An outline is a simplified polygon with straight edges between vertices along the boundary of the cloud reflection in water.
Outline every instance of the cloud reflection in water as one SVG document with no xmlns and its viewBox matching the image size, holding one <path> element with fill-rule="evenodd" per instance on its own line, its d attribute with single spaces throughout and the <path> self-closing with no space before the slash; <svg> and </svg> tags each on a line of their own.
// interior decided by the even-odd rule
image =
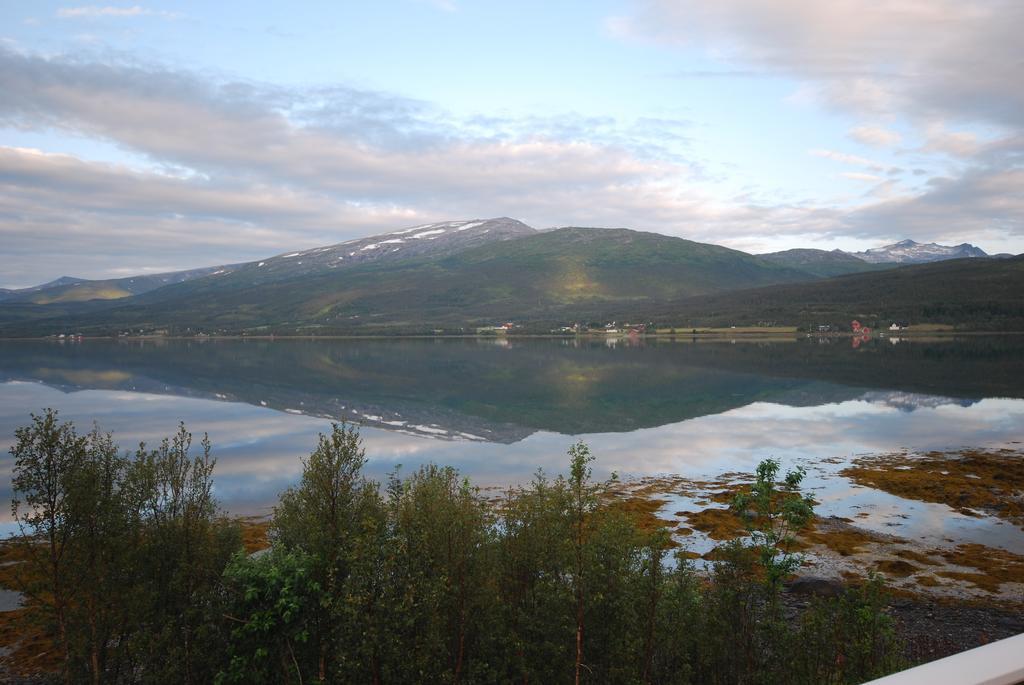
<svg viewBox="0 0 1024 685">
<path fill-rule="evenodd" d="M 588 442 L 598 458 L 595 471 L 600 478 L 614 471 L 631 475 L 678 473 L 693 476 L 713 476 L 729 470 L 748 470 L 768 455 L 788 462 L 908 449 L 921 450 L 998 446 L 1024 438 L 1024 399 L 985 399 L 973 403 L 923 395 L 910 412 L 904 395 L 895 403 L 887 393 L 871 392 L 857 399 L 801 408 L 759 401 L 740 408 L 652 428 L 616 433 L 594 433 L 578 436 Z M 27 422 L 29 412 L 52 406 L 83 429 L 95 421 L 127 450 L 142 441 L 153 444 L 174 432 L 180 419 L 194 434 L 209 433 L 217 460 L 216 493 L 230 512 L 240 514 L 266 512 L 281 491 L 296 481 L 301 472 L 301 458 L 314 448 L 317 433 L 329 429 L 329 421 L 241 403 L 120 391 L 88 390 L 66 393 L 38 383 L 12 382 L 0 384 L 0 448 L 6 453 L 13 442 L 13 429 Z M 513 444 L 439 440 L 368 427 L 362 431 L 369 462 L 369 476 L 379 479 L 400 464 L 405 472 L 429 461 L 453 465 L 482 485 L 501 485 L 526 481 L 539 468 L 555 474 L 565 465 L 565 451 L 576 437 L 540 430 Z M 0 461 L 0 497 L 9 502 L 12 459 Z M 865 492 L 832 489 L 822 503 L 866 497 Z M 10 516 L 5 506 L 2 521 L 9 525 Z"/>
</svg>

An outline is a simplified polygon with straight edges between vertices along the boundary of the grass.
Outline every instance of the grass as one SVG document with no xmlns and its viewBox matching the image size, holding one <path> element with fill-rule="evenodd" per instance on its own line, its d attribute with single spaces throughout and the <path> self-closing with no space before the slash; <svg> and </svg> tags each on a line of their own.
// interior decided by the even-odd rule
<svg viewBox="0 0 1024 685">
<path fill-rule="evenodd" d="M 819 517 L 797 537 L 793 550 L 807 554 L 810 569 L 819 564 L 835 567 L 849 582 L 875 572 L 889 578 L 893 593 L 908 596 L 927 594 L 929 600 L 966 602 L 985 601 L 1016 606 L 1022 604 L 1017 588 L 1024 589 L 1024 555 L 968 541 L 942 548 L 928 548 L 918 542 L 860 528 L 847 518 Z M 893 494 L 967 506 L 969 511 L 988 511 L 1011 518 L 1016 515 L 1006 500 L 1020 501 L 1019 478 L 1023 463 L 1020 452 L 1009 450 L 966 450 L 952 454 L 932 453 L 922 456 L 890 455 L 856 460 L 850 468 L 863 486 L 881 488 L 876 481 L 884 483 Z M 651 512 L 664 507 L 663 493 L 682 495 L 707 508 L 695 511 L 676 511 L 669 525 L 678 540 L 699 533 L 718 543 L 745 533 L 742 519 L 730 510 L 722 507 L 747 487 L 741 474 L 728 474 L 715 481 L 698 481 L 677 477 L 649 478 L 630 491 L 633 496 L 651 498 Z M 720 558 L 723 550 L 717 546 L 702 556 L 706 561 Z M 699 555 L 686 551 L 685 556 L 695 558 Z M 894 475 L 894 481 L 884 480 L 886 475 Z"/>
<path fill-rule="evenodd" d="M 759 335 L 778 334 L 796 334 L 799 329 L 795 326 L 731 326 L 727 327 L 706 327 L 688 328 L 684 327 L 668 328 L 660 328 L 656 330 L 656 334 L 667 335 L 717 334 L 755 334 Z"/>
<path fill-rule="evenodd" d="M 879 535 L 852 525 L 842 519 L 824 519 L 818 518 L 813 528 L 803 532 L 797 540 L 807 549 L 812 545 L 821 545 L 842 557 L 851 557 L 868 551 L 869 545 L 899 541 L 899 539 Z"/>
<path fill-rule="evenodd" d="M 953 570 L 943 570 L 935 572 L 937 576 L 965 582 L 990 593 L 998 593 L 1004 584 L 1011 583 L 1024 585 L 1024 557 L 1005 550 L 990 547 L 975 543 L 964 543 L 951 550 L 938 551 L 937 554 L 948 563 L 969 570 L 965 571 Z"/>
<path fill-rule="evenodd" d="M 31 298 L 31 302 L 38 304 L 47 304 L 69 302 L 80 302 L 90 300 L 111 300 L 120 299 L 131 296 L 133 293 L 125 289 L 115 286 L 80 284 L 50 295 L 47 290 Z"/>
<path fill-rule="evenodd" d="M 901 577 L 908 577 L 920 571 L 920 568 L 904 560 L 896 560 L 886 559 L 878 561 L 875 565 L 875 570 L 881 573 L 892 576 Z"/>
<path fill-rule="evenodd" d="M 246 517 L 239 519 L 241 531 L 242 543 L 246 553 L 250 554 L 270 547 L 270 541 L 268 535 L 270 525 L 270 521 L 265 517 Z"/>
<path fill-rule="evenodd" d="M 909 326 L 907 330 L 910 332 L 946 332 L 955 330 L 954 325 L 944 324 L 917 324 Z"/>
<path fill-rule="evenodd" d="M 676 514 L 684 518 L 690 527 L 707 535 L 710 539 L 718 541 L 727 541 L 746 534 L 746 529 L 741 519 L 729 509 L 709 508 L 696 512 L 681 511 Z"/>
<path fill-rule="evenodd" d="M 979 512 L 998 517 L 1024 529 L 1024 455 L 1017 451 L 1006 449 L 997 451 L 967 450 L 952 453 L 930 452 L 924 455 L 897 454 L 855 459 L 854 464 L 839 473 L 858 484 L 878 489 L 901 497 L 946 505 L 965 515 L 978 516 Z"/>
</svg>

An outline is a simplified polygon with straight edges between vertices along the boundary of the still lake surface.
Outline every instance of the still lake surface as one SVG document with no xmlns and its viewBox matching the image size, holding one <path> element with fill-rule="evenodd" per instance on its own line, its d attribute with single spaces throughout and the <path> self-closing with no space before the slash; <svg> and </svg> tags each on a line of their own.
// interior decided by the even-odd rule
<svg viewBox="0 0 1024 685">
<path fill-rule="evenodd" d="M 334 419 L 360 423 L 372 477 L 382 479 L 400 464 L 405 473 L 426 462 L 453 465 L 482 486 L 527 482 L 538 468 L 557 474 L 566 464 L 565 451 L 575 439 L 585 439 L 597 457 L 594 476 L 677 474 L 701 478 L 754 467 L 765 456 L 810 466 L 821 513 L 848 513 L 851 507 L 873 510 L 868 527 L 900 526 L 903 535 L 967 538 L 1024 553 L 1024 533 L 997 521 L 959 516 L 943 506 L 911 502 L 850 485 L 833 474 L 853 456 L 898 451 L 950 450 L 969 447 L 1021 449 L 1024 438 L 1024 339 L 1007 335 L 951 339 L 878 339 L 852 344 L 848 338 L 774 341 L 606 340 L 240 340 L 0 341 L 0 498 L 9 503 L 13 430 L 29 421 L 29 412 L 52 406 L 84 432 L 95 421 L 126 449 L 173 434 L 180 419 L 197 436 L 208 432 L 217 460 L 216 489 L 223 506 L 233 514 L 266 514 L 280 491 L 297 481 L 303 458 Z M 0 513 L 0 534 L 12 530 L 7 506 Z"/>
</svg>

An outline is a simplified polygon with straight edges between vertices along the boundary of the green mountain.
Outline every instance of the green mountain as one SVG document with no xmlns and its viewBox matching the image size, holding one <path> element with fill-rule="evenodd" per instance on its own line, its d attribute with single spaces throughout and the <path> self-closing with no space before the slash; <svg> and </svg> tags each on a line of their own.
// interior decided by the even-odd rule
<svg viewBox="0 0 1024 685">
<path fill-rule="evenodd" d="M 94 300 L 116 300 L 147 292 L 169 285 L 179 283 L 214 274 L 225 273 L 235 268 L 235 265 L 224 265 L 172 272 L 111 279 L 90 280 L 65 276 L 41 285 L 22 289 L 0 291 L 0 300 L 7 304 L 43 305 L 76 303 Z"/>
<path fill-rule="evenodd" d="M 1024 271 L 1021 259 L 974 258 L 905 266 L 870 264 L 840 251 L 792 250 L 760 256 L 659 234 L 622 229 L 572 228 L 538 231 L 516 220 L 503 218 L 428 224 L 233 266 L 108 281 L 66 279 L 0 300 L 0 336 L 34 336 L 64 333 L 115 334 L 120 332 L 326 334 L 409 334 L 435 331 L 464 332 L 511 321 L 537 332 L 572 323 L 649 322 L 671 327 L 751 325 L 764 321 L 815 329 L 825 324 L 844 328 L 853 317 L 872 327 L 897 322 L 955 324 L 964 328 L 1021 330 L 1024 325 Z"/>
<path fill-rule="evenodd" d="M 498 219 L 443 222 L 416 226 L 381 235 L 347 241 L 333 245 L 286 253 L 249 263 L 103 281 L 94 281 L 65 277 L 31 288 L 0 292 L 0 324 L 16 335 L 35 335 L 37 328 L 24 322 L 47 319 L 48 330 L 72 331 L 74 327 L 88 321 L 101 321 L 103 317 L 85 315 L 140 301 L 128 297 L 209 275 L 187 291 L 191 300 L 200 300 L 216 293 L 327 274 L 361 265 L 394 263 L 414 258 L 439 258 L 486 243 L 511 239 L 534 234 L 534 229 L 516 220 L 503 217 Z M 174 289 L 156 296 L 157 300 L 179 296 L 185 291 Z"/>
<path fill-rule="evenodd" d="M 884 268 L 891 268 L 893 264 L 873 264 L 840 250 L 825 251 L 827 250 L 797 248 L 783 251 L 757 255 L 762 259 L 778 265 L 800 270 L 815 276 L 825 278 L 852 273 L 858 273 L 878 270 Z"/>
<path fill-rule="evenodd" d="M 402 232 L 395 232 L 384 258 L 351 263 L 362 251 L 379 251 L 385 240 L 376 238 L 364 246 L 320 248 L 238 267 L 232 271 L 161 288 L 108 305 L 89 305 L 90 310 L 63 310 L 58 317 L 43 318 L 3 327 L 4 334 L 69 332 L 108 333 L 124 330 L 294 332 L 419 332 L 439 327 L 467 328 L 503 322 L 571 321 L 601 316 L 613 309 L 628 312 L 661 302 L 769 284 L 810 280 L 813 275 L 776 265 L 742 252 L 658 234 L 619 229 L 566 228 L 536 233 L 527 227 L 510 235 L 458 249 L 433 249 L 400 259 L 391 250 L 406 248 Z M 413 236 L 455 230 L 448 226 L 407 234 Z M 13 318 L 0 304 L 0 320 Z"/>
<path fill-rule="evenodd" d="M 812 283 L 786 284 L 682 300 L 646 309 L 643 314 L 652 319 L 681 327 L 748 325 L 767 319 L 783 324 L 814 328 L 821 325 L 832 325 L 848 331 L 850 321 L 855 319 L 871 327 L 888 327 L 894 320 L 918 324 L 952 324 L 967 330 L 1024 330 L 1024 254 L 1010 258 L 970 258 L 906 266 L 877 272 L 845 275 Z"/>
</svg>

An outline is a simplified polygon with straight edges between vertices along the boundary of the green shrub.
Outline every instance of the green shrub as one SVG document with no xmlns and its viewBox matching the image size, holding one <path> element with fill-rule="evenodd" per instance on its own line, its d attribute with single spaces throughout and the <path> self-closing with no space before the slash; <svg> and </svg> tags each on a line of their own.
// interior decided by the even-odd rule
<svg viewBox="0 0 1024 685">
<path fill-rule="evenodd" d="M 394 682 L 672 684 L 857 683 L 898 669 L 900 651 L 878 579 L 797 612 L 785 607 L 782 583 L 802 562 L 793 551 L 794 536 L 812 519 L 812 501 L 799 492 L 803 471 L 791 471 L 778 483 L 779 463 L 762 461 L 752 484 L 733 504 L 749 523 L 747 534 L 720 547 L 710 575 L 697 574 L 681 555 L 670 561 L 668 531 L 647 529 L 591 478 L 592 454 L 582 442 L 569 448 L 569 477 L 548 478 L 543 474 L 492 503 L 452 468 L 428 465 L 403 478 L 394 473 L 384 488 L 362 476 L 365 457 L 356 429 L 335 424 L 304 463 L 301 481 L 282 494 L 271 523 L 271 549 L 253 556 L 242 553 L 238 528 L 220 517 L 212 492 L 214 461 L 205 438 L 197 456 L 185 426 L 155 449 L 121 455 L 110 437 L 96 430 L 83 437 L 50 410 L 16 433 L 13 508 L 29 570 L 24 585 L 36 616 L 46 621 L 62 654 L 66 682 L 237 683 Z"/>
</svg>

